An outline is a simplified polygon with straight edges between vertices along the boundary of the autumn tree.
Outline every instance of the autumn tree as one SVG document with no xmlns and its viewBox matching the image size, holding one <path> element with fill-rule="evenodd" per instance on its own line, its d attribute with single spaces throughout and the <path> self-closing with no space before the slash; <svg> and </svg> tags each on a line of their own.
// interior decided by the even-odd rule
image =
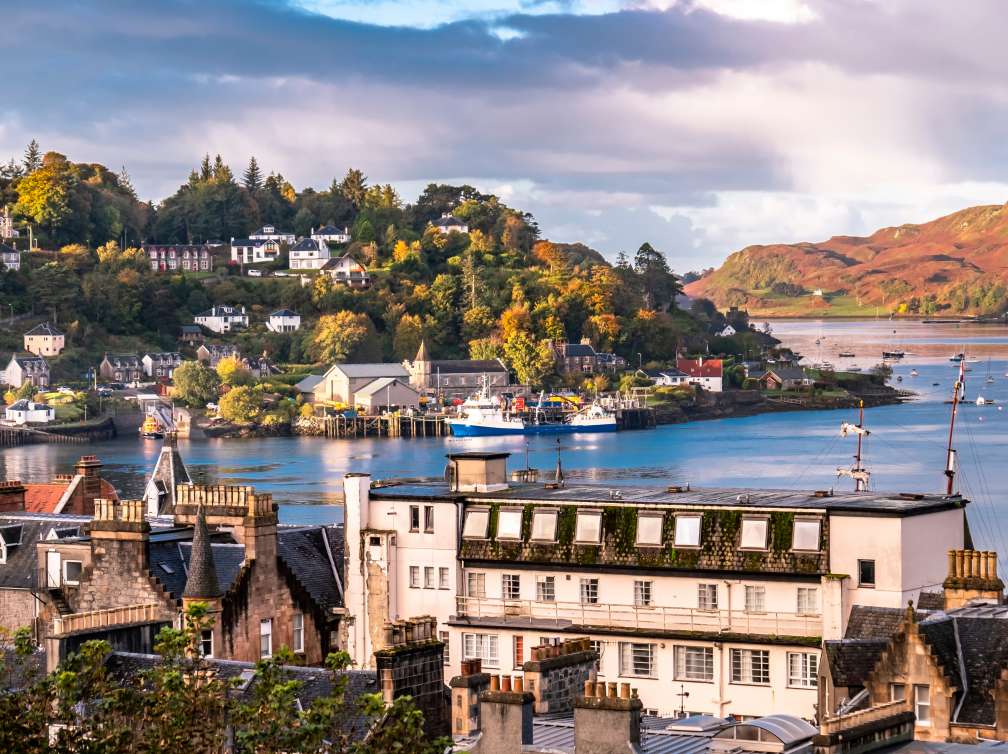
<svg viewBox="0 0 1008 754">
<path fill-rule="evenodd" d="M 405 314 L 395 326 L 393 344 L 393 352 L 396 358 L 400 360 L 414 358 L 424 337 L 424 327 L 420 317 L 412 314 Z"/>
<path fill-rule="evenodd" d="M 173 371 L 174 399 L 190 407 L 203 407 L 217 398 L 220 379 L 217 373 L 199 361 L 186 361 Z"/>
<path fill-rule="evenodd" d="M 233 388 L 223 395 L 219 402 L 218 415 L 227 421 L 238 424 L 252 424 L 258 422 L 263 414 L 263 395 L 262 390 L 254 386 L 245 385 Z"/>
<path fill-rule="evenodd" d="M 327 362 L 344 362 L 362 342 L 373 333 L 373 326 L 366 314 L 344 310 L 331 314 L 323 315 L 316 324 L 312 340 L 313 357 L 318 361 Z"/>
<path fill-rule="evenodd" d="M 216 367 L 216 372 L 221 383 L 233 387 L 251 384 L 254 380 L 252 373 L 241 359 L 236 356 L 228 356 L 220 359 Z"/>
</svg>

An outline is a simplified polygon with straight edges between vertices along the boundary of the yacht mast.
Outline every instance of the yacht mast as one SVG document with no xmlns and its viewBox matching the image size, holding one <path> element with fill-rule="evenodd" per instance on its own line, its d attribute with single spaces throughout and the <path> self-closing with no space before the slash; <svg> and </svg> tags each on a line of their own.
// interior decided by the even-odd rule
<svg viewBox="0 0 1008 754">
<path fill-rule="evenodd" d="M 954 491 L 954 479 L 956 472 L 956 452 L 953 446 L 954 429 L 960 397 L 965 390 L 965 355 L 959 362 L 959 376 L 954 386 L 948 438 L 945 474 L 947 478 L 946 495 L 952 495 Z"/>
</svg>

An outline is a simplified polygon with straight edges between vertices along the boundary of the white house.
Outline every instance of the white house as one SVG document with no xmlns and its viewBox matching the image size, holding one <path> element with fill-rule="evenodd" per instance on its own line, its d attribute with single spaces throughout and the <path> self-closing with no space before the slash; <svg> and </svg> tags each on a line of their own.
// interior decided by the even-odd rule
<svg viewBox="0 0 1008 754">
<path fill-rule="evenodd" d="M 20 388 L 25 382 L 29 382 L 37 388 L 43 388 L 49 386 L 50 370 L 49 365 L 43 357 L 30 354 L 26 355 L 15 353 L 6 367 L 0 375 L 2 382 L 15 388 Z"/>
<path fill-rule="evenodd" d="M 289 309 L 282 309 L 273 312 L 270 314 L 266 324 L 268 330 L 278 333 L 291 333 L 299 330 L 301 322 L 301 316 L 295 312 Z"/>
<path fill-rule="evenodd" d="M 730 337 L 736 334 L 737 332 L 735 328 L 729 324 L 716 334 L 720 337 Z"/>
<path fill-rule="evenodd" d="M 281 241 L 274 239 L 239 239 L 231 238 L 231 261 L 240 264 L 253 264 L 273 262 L 277 259 L 281 251 Z"/>
<path fill-rule="evenodd" d="M 711 359 L 702 357 L 697 359 L 678 358 L 676 364 L 677 369 L 686 375 L 689 383 L 696 384 L 710 392 L 721 392 L 723 388 L 723 363 L 721 359 Z"/>
<path fill-rule="evenodd" d="M 441 218 L 432 223 L 441 233 L 468 233 L 469 231 L 467 224 L 455 217 L 449 213 L 444 213 Z"/>
<path fill-rule="evenodd" d="M 325 239 L 311 237 L 302 239 L 289 248 L 289 270 L 319 270 L 331 259 L 330 249 Z"/>
<path fill-rule="evenodd" d="M 155 353 L 145 353 L 141 360 L 144 372 L 149 377 L 160 378 L 158 377 L 172 378 L 175 369 L 181 365 L 182 361 L 182 355 L 178 352 L 157 352 Z"/>
<path fill-rule="evenodd" d="M 21 264 L 21 253 L 15 248 L 6 244 L 0 243 L 0 259 L 3 263 L 4 269 L 11 271 L 19 271 Z"/>
<path fill-rule="evenodd" d="M 0 214 L 0 240 L 18 238 L 20 234 L 18 230 L 14 227 L 13 217 L 10 213 L 9 208 L 5 206 L 3 214 Z"/>
<path fill-rule="evenodd" d="M 194 317 L 195 323 L 217 333 L 223 333 L 230 332 L 236 329 L 247 328 L 249 324 L 249 319 L 244 307 L 236 307 L 225 305 L 216 305 L 210 309 Z"/>
<path fill-rule="evenodd" d="M 273 240 L 282 243 L 293 244 L 297 238 L 294 233 L 279 231 L 272 225 L 265 225 L 248 236 L 253 240 Z"/>
<path fill-rule="evenodd" d="M 685 384 L 689 382 L 689 376 L 675 368 L 669 368 L 657 370 L 638 370 L 637 374 L 641 374 L 654 381 L 655 386 L 664 387 L 675 386 Z"/>
<path fill-rule="evenodd" d="M 342 257 L 331 259 L 320 269 L 336 282 L 347 285 L 352 288 L 362 289 L 370 287 L 371 279 L 365 267 L 358 262 L 349 254 L 344 254 Z"/>
<path fill-rule="evenodd" d="M 5 408 L 5 420 L 9 423 L 20 425 L 31 423 L 47 423 L 55 420 L 54 408 L 46 404 L 36 403 L 26 399 L 21 399 Z"/>
<path fill-rule="evenodd" d="M 322 241 L 339 245 L 349 244 L 352 239 L 348 228 L 346 227 L 342 230 L 332 225 L 326 225 L 312 231 L 311 238 L 318 241 Z"/>
</svg>

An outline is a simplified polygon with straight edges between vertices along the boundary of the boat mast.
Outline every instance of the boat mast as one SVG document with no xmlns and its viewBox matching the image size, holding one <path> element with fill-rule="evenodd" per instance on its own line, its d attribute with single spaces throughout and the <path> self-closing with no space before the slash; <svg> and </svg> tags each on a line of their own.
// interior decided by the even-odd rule
<svg viewBox="0 0 1008 754">
<path fill-rule="evenodd" d="M 855 480 L 855 492 L 867 491 L 871 473 L 862 467 L 862 443 L 865 436 L 870 435 L 870 431 L 864 427 L 863 399 L 859 403 L 859 419 L 858 424 L 854 425 L 847 422 L 842 422 L 840 432 L 844 438 L 850 433 L 857 434 L 857 448 L 854 458 L 855 462 L 852 468 L 848 469 L 841 467 L 837 469 L 837 477 L 848 476 Z"/>
<path fill-rule="evenodd" d="M 954 429 L 961 392 L 965 391 L 965 356 L 960 361 L 959 375 L 954 387 L 947 447 L 946 464 L 945 474 L 947 478 L 946 495 L 953 495 L 954 486 L 956 451 L 953 446 Z"/>
</svg>

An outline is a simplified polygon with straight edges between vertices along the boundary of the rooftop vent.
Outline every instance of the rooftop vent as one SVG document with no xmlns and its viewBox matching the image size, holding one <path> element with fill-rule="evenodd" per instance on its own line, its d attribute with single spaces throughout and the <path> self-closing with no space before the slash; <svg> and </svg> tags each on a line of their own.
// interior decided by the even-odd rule
<svg viewBox="0 0 1008 754">
<path fill-rule="evenodd" d="M 666 492 L 670 494 L 676 494 L 688 492 L 690 491 L 690 484 L 686 483 L 685 485 L 672 485 L 666 488 Z"/>
<path fill-rule="evenodd" d="M 813 492 L 814 497 L 818 498 L 833 497 L 833 489 L 829 490 L 817 490 Z"/>
</svg>

